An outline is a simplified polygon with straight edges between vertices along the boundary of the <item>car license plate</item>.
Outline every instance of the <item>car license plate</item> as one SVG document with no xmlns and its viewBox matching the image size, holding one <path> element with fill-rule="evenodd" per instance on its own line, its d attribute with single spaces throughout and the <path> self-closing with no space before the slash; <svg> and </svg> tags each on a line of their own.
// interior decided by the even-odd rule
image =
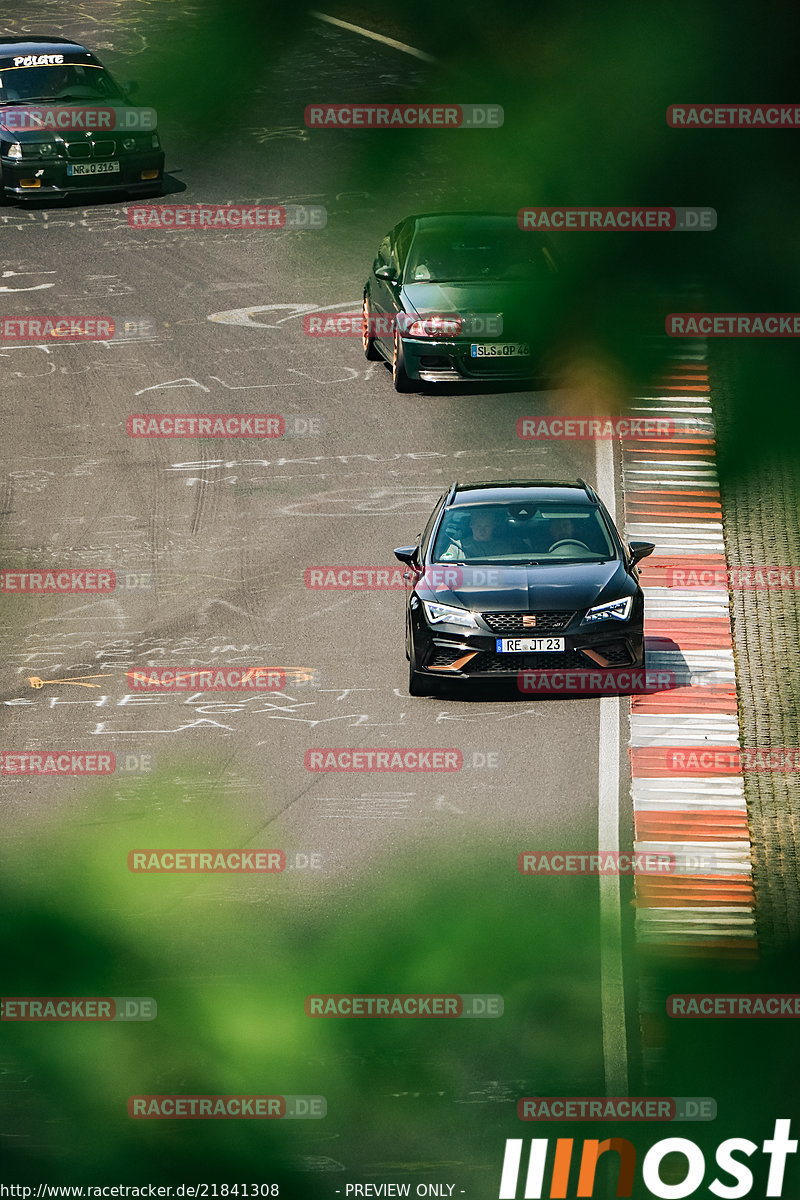
<svg viewBox="0 0 800 1200">
<path fill-rule="evenodd" d="M 106 161 L 104 162 L 80 163 L 67 164 L 67 174 L 72 176 L 83 175 L 94 175 L 106 173 L 118 173 L 120 170 L 120 161 Z"/>
<path fill-rule="evenodd" d="M 565 639 L 561 637 L 540 637 L 536 638 L 496 638 L 496 653 L 502 653 L 564 652 L 565 647 Z"/>
<path fill-rule="evenodd" d="M 470 349 L 471 357 L 503 357 L 530 356 L 530 347 L 528 343 L 485 343 L 471 344 Z"/>
</svg>

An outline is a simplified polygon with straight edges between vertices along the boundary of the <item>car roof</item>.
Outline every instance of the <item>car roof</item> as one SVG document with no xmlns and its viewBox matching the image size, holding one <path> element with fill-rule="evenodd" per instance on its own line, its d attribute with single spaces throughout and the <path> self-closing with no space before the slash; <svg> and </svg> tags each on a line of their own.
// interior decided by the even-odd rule
<svg viewBox="0 0 800 1200">
<path fill-rule="evenodd" d="M 51 53 L 56 53 L 74 56 L 93 56 L 86 47 L 69 39 L 54 37 L 37 39 L 28 37 L 21 38 L 3 38 L 0 42 L 0 61 L 23 55 L 35 55 Z"/>
<path fill-rule="evenodd" d="M 507 224 L 519 229 L 517 214 L 505 212 L 471 211 L 452 211 L 431 213 L 414 214 L 405 219 L 414 221 L 418 229 L 436 228 L 445 225 L 449 226 L 456 222 L 480 224 L 486 223 Z"/>
<path fill-rule="evenodd" d="M 472 504 L 501 504 L 550 501 L 590 507 L 597 505 L 597 500 L 583 481 L 507 480 L 455 484 L 448 501 L 448 506 Z"/>
</svg>

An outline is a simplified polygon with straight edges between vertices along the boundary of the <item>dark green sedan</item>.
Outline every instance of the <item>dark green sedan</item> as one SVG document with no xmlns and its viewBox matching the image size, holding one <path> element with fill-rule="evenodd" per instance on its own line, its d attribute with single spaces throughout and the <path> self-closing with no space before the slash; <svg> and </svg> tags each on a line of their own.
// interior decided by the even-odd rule
<svg viewBox="0 0 800 1200">
<path fill-rule="evenodd" d="M 498 382 L 533 378 L 541 373 L 541 355 L 544 347 L 543 328 L 557 264 L 543 234 L 519 229 L 516 215 L 467 212 L 427 214 L 406 217 L 383 238 L 363 292 L 362 342 L 367 360 L 385 359 L 391 366 L 396 391 L 413 391 L 422 383 L 451 383 L 464 380 Z"/>
</svg>

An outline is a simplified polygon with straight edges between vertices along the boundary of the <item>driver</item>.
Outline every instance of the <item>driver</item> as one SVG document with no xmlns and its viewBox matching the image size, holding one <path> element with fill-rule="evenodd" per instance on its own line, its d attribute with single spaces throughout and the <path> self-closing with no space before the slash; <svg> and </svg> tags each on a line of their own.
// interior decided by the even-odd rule
<svg viewBox="0 0 800 1200">
<path fill-rule="evenodd" d="M 567 541 L 576 541 L 588 547 L 585 541 L 588 531 L 585 522 L 566 516 L 552 518 L 540 519 L 532 523 L 527 536 L 531 551 L 535 553 L 549 553 L 557 543 Z"/>
<path fill-rule="evenodd" d="M 459 535 L 452 535 L 450 544 L 441 558 L 446 559 L 461 558 L 465 561 L 478 560 L 513 554 L 519 552 L 519 547 L 514 545 L 506 524 L 497 510 L 487 507 L 476 509 L 469 517 L 466 530 Z"/>
<path fill-rule="evenodd" d="M 70 85 L 74 81 L 72 68 L 65 64 L 60 66 L 53 66 L 46 69 L 43 80 L 50 98 L 58 98 L 61 93 L 66 91 Z"/>
<path fill-rule="evenodd" d="M 575 541 L 582 542 L 582 530 L 574 519 L 567 517 L 556 519 L 549 523 L 548 533 L 551 539 L 549 548 L 551 548 L 557 543 L 563 541 Z"/>
</svg>

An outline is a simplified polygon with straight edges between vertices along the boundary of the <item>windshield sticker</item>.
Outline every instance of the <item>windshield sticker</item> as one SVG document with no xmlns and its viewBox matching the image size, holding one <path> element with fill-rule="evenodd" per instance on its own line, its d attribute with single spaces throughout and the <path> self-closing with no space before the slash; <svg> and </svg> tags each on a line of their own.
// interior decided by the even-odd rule
<svg viewBox="0 0 800 1200">
<path fill-rule="evenodd" d="M 63 64 L 64 60 L 63 54 L 43 54 L 39 55 L 15 56 L 13 60 L 14 67 L 46 66 Z"/>
</svg>

